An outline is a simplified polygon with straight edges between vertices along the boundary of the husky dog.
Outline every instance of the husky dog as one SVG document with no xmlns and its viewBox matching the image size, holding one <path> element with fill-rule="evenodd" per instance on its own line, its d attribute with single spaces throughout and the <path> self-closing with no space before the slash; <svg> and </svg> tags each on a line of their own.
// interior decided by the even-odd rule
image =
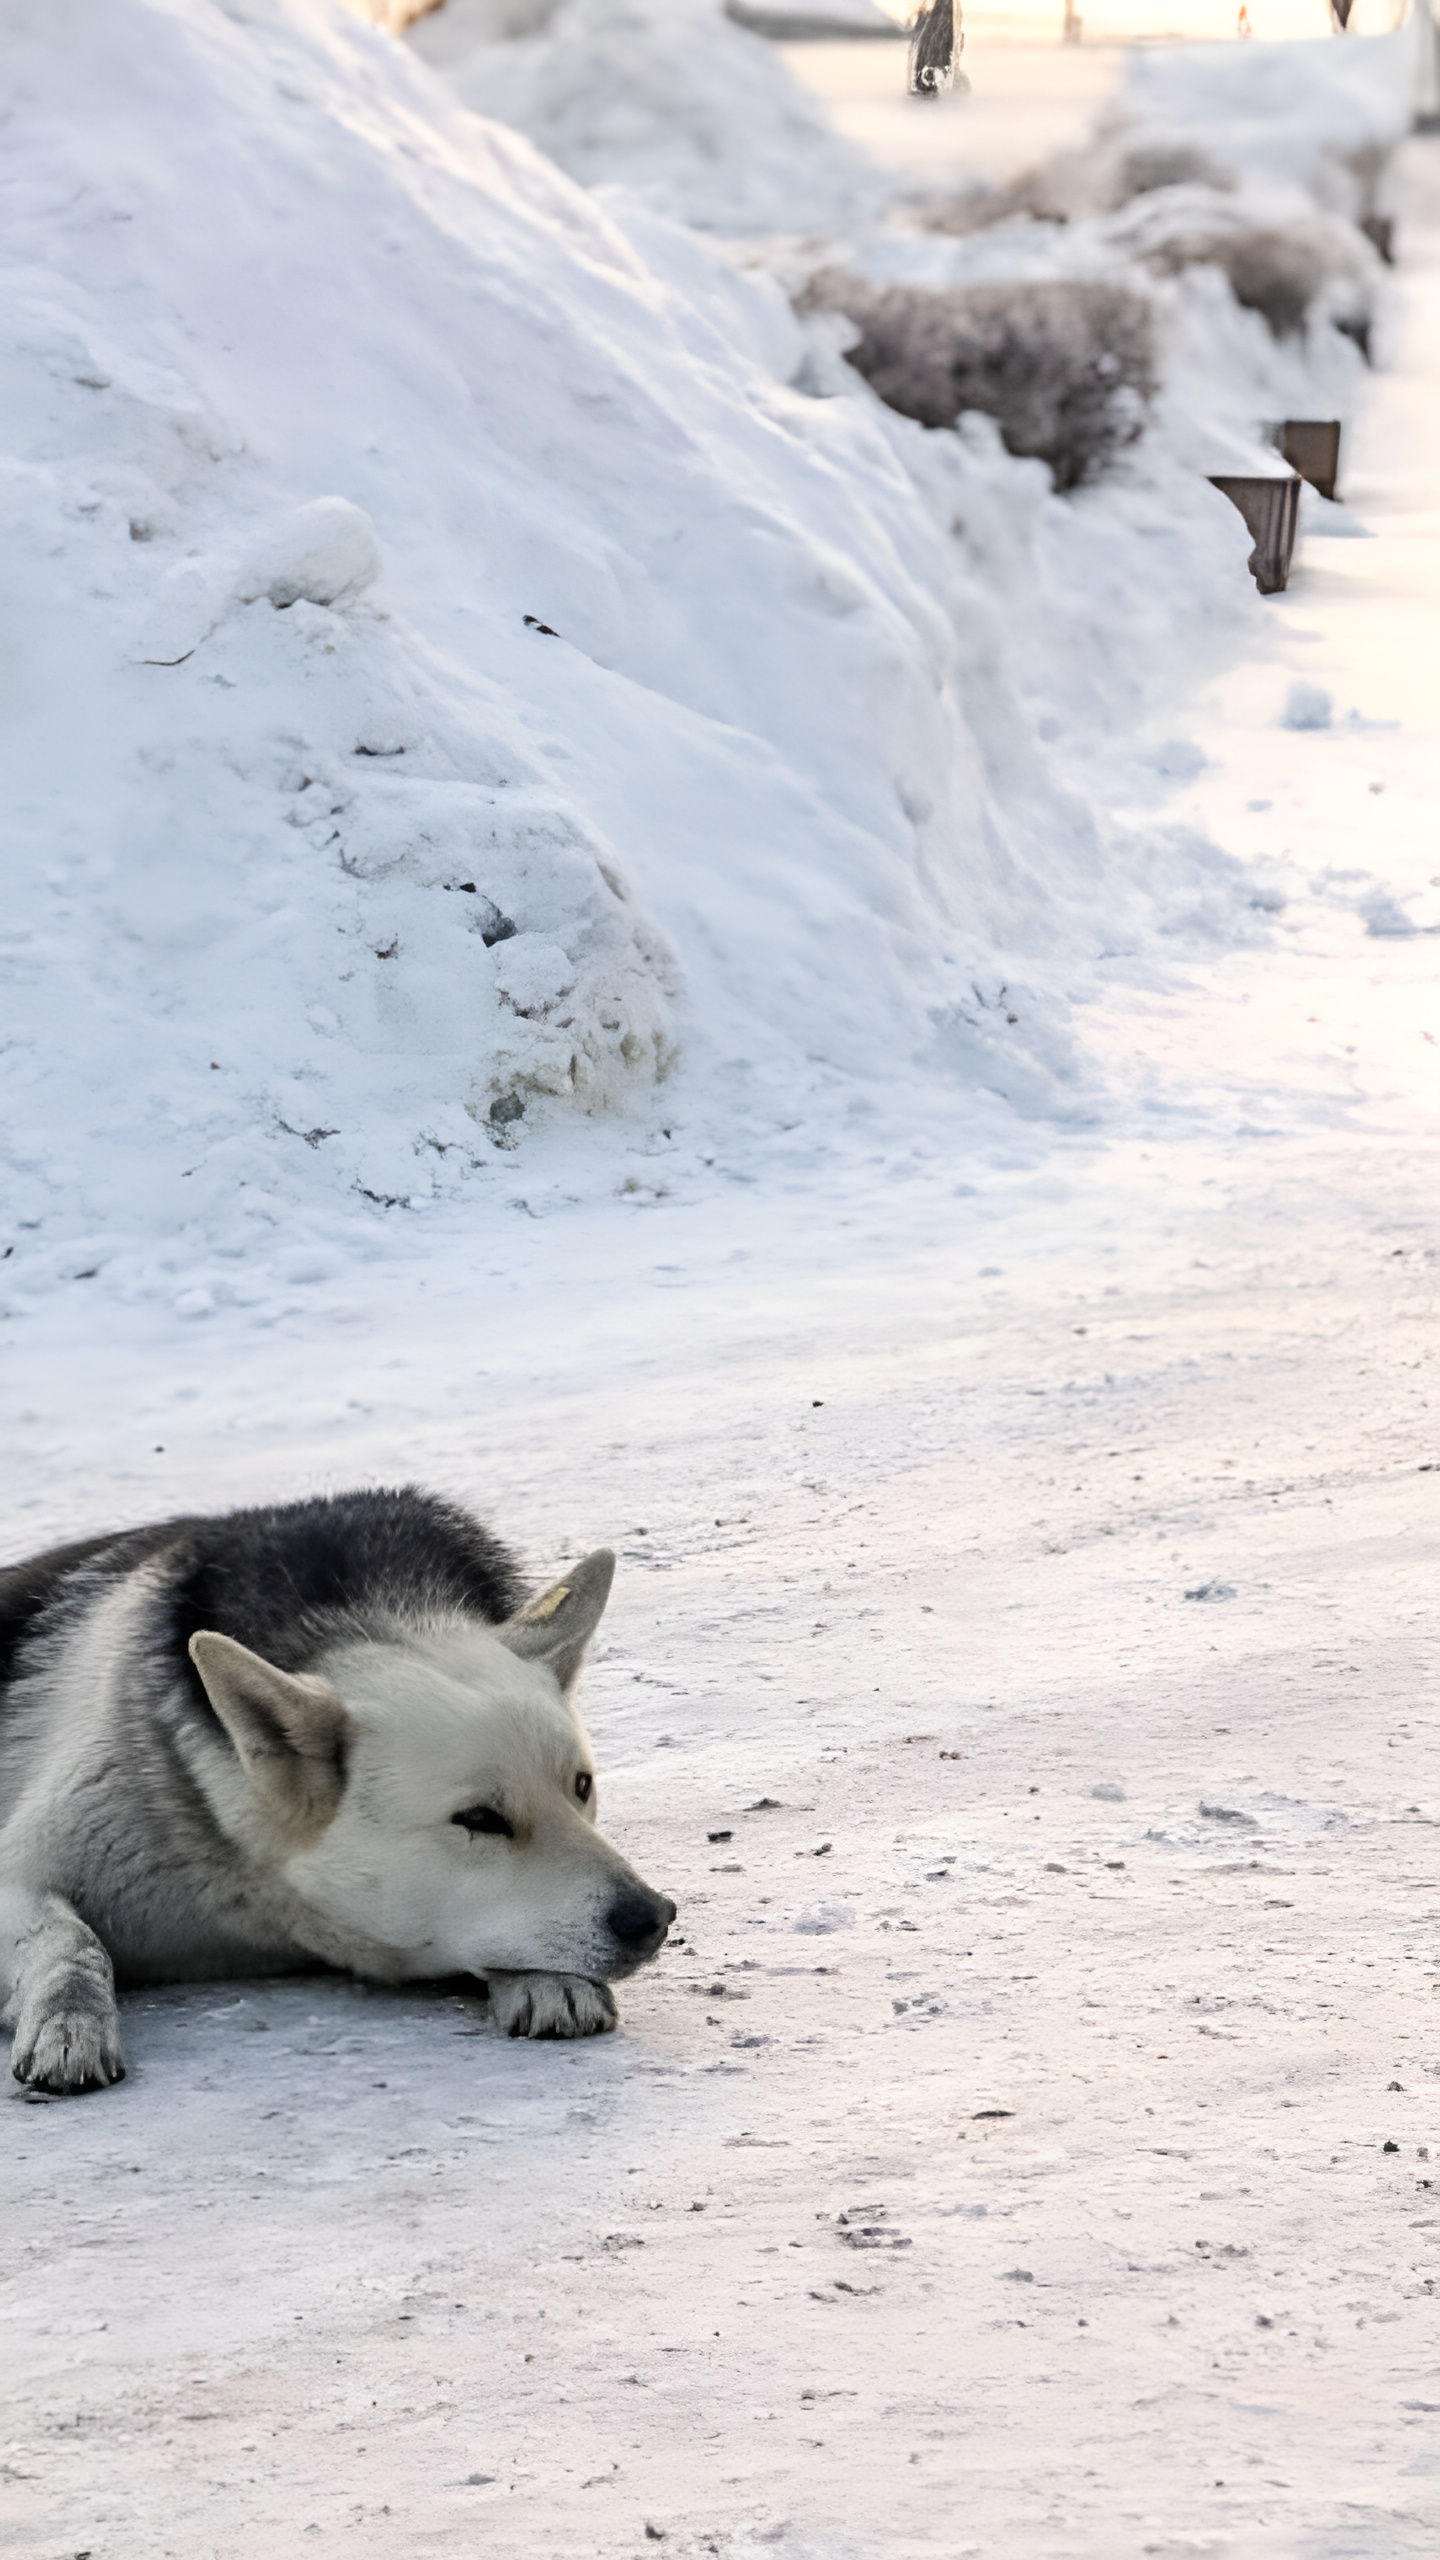
<svg viewBox="0 0 1440 2560">
<path fill-rule="evenodd" d="M 210 1518 L 182 1518 L 57 1549 L 0 1573 L 0 1974 L 17 2078 L 43 2091 L 77 2093 L 124 2077 L 114 1986 L 303 1970 L 319 1962 L 387 1983 L 466 1974 L 486 1979 L 495 2023 L 511 2035 L 572 2037 L 609 2030 L 617 2013 L 608 1985 L 656 1955 L 676 1914 L 598 1833 L 593 1756 L 573 1699 L 585 1651 L 609 1596 L 615 1557 L 599 1549 L 526 1607 L 510 1553 L 462 1509 L 414 1489 L 357 1493 Z"/>
</svg>

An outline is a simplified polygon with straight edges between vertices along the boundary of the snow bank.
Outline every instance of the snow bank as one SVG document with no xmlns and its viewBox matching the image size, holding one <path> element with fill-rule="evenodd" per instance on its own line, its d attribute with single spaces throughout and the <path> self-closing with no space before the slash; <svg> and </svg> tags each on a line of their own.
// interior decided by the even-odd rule
<svg viewBox="0 0 1440 2560">
<path fill-rule="evenodd" d="M 1416 31 L 1335 42 L 1142 47 L 1129 56 L 1123 87 L 1084 148 L 1060 154 L 1009 185 L 919 207 L 921 230 L 970 245 L 942 254 L 919 243 L 898 180 L 864 171 L 775 51 L 736 33 L 717 0 L 453 0 L 419 27 L 414 41 L 474 105 L 522 128 L 586 184 L 620 187 L 673 220 L 749 242 L 796 291 L 816 269 L 851 264 L 863 283 L 956 291 L 1076 280 L 1148 295 L 1163 327 L 1172 397 L 1162 405 L 1187 468 L 1242 468 L 1264 459 L 1264 422 L 1299 405 L 1347 413 L 1361 373 L 1331 342 L 1337 329 L 1368 354 L 1379 301 L 1380 262 L 1362 227 L 1374 219 L 1387 156 L 1408 124 Z M 1229 325 L 1235 303 L 1282 344 L 1276 361 L 1251 327 Z M 916 308 L 893 324 L 915 342 L 928 334 Z M 856 323 L 874 329 L 874 296 L 854 294 Z M 1044 449 L 1022 430 L 1011 442 L 1021 454 Z M 761 232 L 779 240 L 779 258 L 754 239 Z M 1034 372 L 1022 348 L 1011 371 Z"/>
<path fill-rule="evenodd" d="M 1125 456 L 1108 492 L 1095 494 L 1125 547 L 1130 490 L 1142 481 L 1177 492 L 1181 476 L 1281 469 L 1270 442 L 1274 423 L 1288 416 L 1352 416 L 1386 312 L 1383 265 L 1375 243 L 1387 156 L 1407 121 L 1413 69 L 1409 28 L 1393 36 L 1331 43 L 1139 49 L 1092 139 L 1000 187 L 894 206 L 849 233 L 842 262 L 831 248 L 784 249 L 779 262 L 799 300 L 841 307 L 856 325 L 855 362 L 902 408 L 934 423 L 951 390 L 995 416 L 1012 454 L 1046 454 L 1062 486 L 1096 478 Z M 1091 314 L 1103 304 L 1114 313 L 1113 340 L 1099 353 Z M 1140 417 L 1149 431 L 1133 453 L 1127 446 Z"/>
<path fill-rule="evenodd" d="M 1208 469 L 1235 462 L 1273 417 L 1300 412 L 1345 415 L 1354 403 L 1382 303 L 1382 263 L 1373 241 L 1388 156 L 1408 125 L 1413 81 L 1413 29 L 1335 43 L 1139 48 L 1128 58 L 1125 81 L 1085 147 L 1058 155 L 1006 185 L 926 207 L 923 226 L 966 245 L 924 260 L 893 226 L 871 246 L 872 267 L 945 287 L 1047 278 L 1108 278 L 1152 291 L 1165 338 L 1170 394 L 1161 415 L 1185 459 Z M 1336 338 L 1349 338 L 1361 363 Z"/>
<path fill-rule="evenodd" d="M 4 632 L 9 786 L 3 1138 L 12 1302 L 97 1271 L 200 1315 L 227 1297 L 265 1307 L 266 1277 L 319 1220 L 461 1194 L 560 1106 L 645 1108 L 686 1044 L 694 1093 L 794 1119 L 817 1089 L 936 1075 L 1063 1109 L 1072 1073 L 1062 997 L 1077 956 L 1113 932 L 1130 896 L 1078 802 L 1054 786 L 1009 676 L 997 620 L 873 404 L 788 387 L 811 359 L 783 298 L 630 206 L 630 233 L 514 136 L 476 122 L 403 47 L 314 0 L 25 0 L 8 18 Z M 981 513 L 992 460 L 951 441 Z"/>
<path fill-rule="evenodd" d="M 864 205 L 829 240 L 732 251 L 675 222 L 696 158 L 656 183 L 668 213 L 629 188 L 582 191 L 515 134 L 476 120 L 412 50 L 316 0 L 17 0 L 7 26 L 6 647 L 10 850 L 2 1050 L 10 1303 L 96 1272 L 199 1316 L 230 1298 L 265 1312 L 270 1280 L 314 1233 L 470 1195 L 568 1111 L 714 1126 L 826 1125 L 849 1106 L 950 1113 L 957 1086 L 1044 1116 L 1097 1109 L 1070 1019 L 1100 965 L 1145 968 L 1168 935 L 1255 930 L 1245 874 L 1181 828 L 1130 834 L 1096 811 L 1125 758 L 1124 799 L 1164 688 L 1249 613 L 1245 531 L 1184 449 L 1186 379 L 1256 416 L 1296 413 L 1318 380 L 1311 341 L 1285 349 L 1209 267 L 1148 281 L 1169 328 L 1157 422 L 1118 475 L 1067 501 L 981 417 L 938 435 L 882 406 L 843 356 L 844 320 L 796 321 L 785 290 L 837 250 L 875 283 L 1149 274 L 1105 229 L 1132 211 L 949 236 Z M 649 34 L 711 98 L 719 167 L 778 173 L 791 98 L 775 55 L 689 0 Z M 854 164 L 811 124 L 794 168 L 845 193 Z M 648 166 L 646 46 L 634 54 L 624 167 Z M 613 34 L 636 0 L 565 0 L 565 33 Z"/>
<path fill-rule="evenodd" d="M 1268 429 L 1285 414 L 1349 414 L 1359 393 L 1381 303 L 1381 261 L 1361 226 L 1375 218 L 1387 155 L 1408 121 L 1414 30 L 1346 42 L 1140 47 L 1091 141 L 1002 188 L 907 204 L 895 177 L 858 186 L 839 139 L 772 49 L 736 42 L 716 0 L 450 0 L 415 39 L 473 102 L 523 127 L 588 183 L 625 191 L 611 206 L 635 237 L 634 205 L 731 240 L 747 267 L 768 266 L 802 307 L 839 302 L 854 319 L 857 360 L 872 379 L 905 377 L 899 408 L 935 424 L 933 365 L 916 351 L 954 340 L 960 307 L 983 318 L 982 374 L 1002 387 L 975 394 L 969 320 L 959 350 L 960 388 L 997 416 L 1012 452 L 1049 455 L 1063 484 L 1094 478 L 1148 409 L 1152 432 L 1130 475 L 1166 489 L 1183 518 L 1178 475 L 1275 468 Z M 1090 308 L 1101 294 L 1124 324 L 1113 385 L 1096 376 Z M 1016 296 L 1016 344 L 993 344 L 992 304 Z M 1158 382 L 1139 404 L 1130 396 L 1149 371 L 1137 352 L 1147 339 L 1158 351 Z M 1210 586 L 1205 559 L 1186 563 L 1198 604 Z M 1032 311 L 1047 300 L 1038 380 Z M 1116 497 L 1116 542 L 1129 548 L 1126 499 Z M 1135 684 L 1127 668 L 1115 691 L 1130 718 Z M 1016 624 L 1014 588 L 997 602 L 1007 627 Z M 1082 409 L 1084 435 L 1051 429 Z M 847 299 L 833 279 L 847 268 L 855 279 Z M 825 389 L 835 397 L 845 385 L 831 367 Z M 908 469 L 916 447 L 896 448 Z"/>
<path fill-rule="evenodd" d="M 1312 42 L 1135 46 L 1126 57 L 1123 80 L 1084 146 L 1055 155 L 998 189 L 974 192 L 968 209 L 986 219 L 1015 211 L 1063 221 L 1116 210 L 1136 197 L 1190 183 L 1232 189 L 1246 181 L 1294 190 L 1312 204 L 1357 222 L 1374 209 L 1374 190 L 1388 155 L 1409 128 L 1414 97 L 1417 26 L 1413 21 L 1392 35 Z"/>
<path fill-rule="evenodd" d="M 1385 157 L 1407 133 L 1411 120 L 1418 20 L 1390 34 L 1296 43 L 1136 48 L 1129 58 L 1122 94 L 1100 128 L 1101 148 L 1193 147 L 1220 168 L 1271 183 L 1288 180 L 1330 210 L 1356 218 L 1371 208 L 1371 188 Z"/>
<path fill-rule="evenodd" d="M 765 39 L 728 16 L 720 0 L 451 0 L 414 30 L 414 48 L 447 76 L 468 105 L 523 130 L 568 173 L 586 184 L 616 181 L 677 220 L 720 232 L 805 232 L 855 218 L 893 193 L 893 185 L 833 128 L 824 110 Z"/>
</svg>

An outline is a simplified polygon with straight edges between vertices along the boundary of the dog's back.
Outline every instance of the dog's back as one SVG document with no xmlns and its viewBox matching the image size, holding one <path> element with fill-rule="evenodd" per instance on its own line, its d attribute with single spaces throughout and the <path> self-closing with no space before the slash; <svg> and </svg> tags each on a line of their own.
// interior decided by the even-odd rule
<svg viewBox="0 0 1440 2560">
<path fill-rule="evenodd" d="M 164 1578 L 162 1649 L 175 1671 L 195 1677 L 187 1655 L 190 1637 L 204 1628 L 224 1633 L 288 1672 L 302 1672 L 338 1633 L 369 1634 L 390 1623 L 457 1614 L 498 1625 L 520 1605 L 524 1592 L 513 1556 L 482 1524 L 458 1506 L 408 1486 L 350 1493 L 173 1524 L 174 1541 Z"/>
<path fill-rule="evenodd" d="M 498 1625 L 520 1605 L 523 1589 L 514 1558 L 492 1534 L 462 1509 L 412 1487 L 358 1492 L 211 1516 L 188 1515 L 66 1544 L 0 1570 L 0 1692 L 32 1665 L 35 1650 L 120 1577 L 163 1555 L 164 1651 L 175 1673 L 188 1673 L 188 1638 L 200 1628 L 218 1629 L 293 1670 L 338 1623 L 360 1625 L 378 1613 L 402 1618 L 454 1611 Z"/>
<path fill-rule="evenodd" d="M 179 1517 L 172 1521 L 121 1532 L 107 1533 L 48 1550 L 0 1571 L 0 1695 L 26 1665 L 29 1648 L 99 1581 L 109 1582 L 200 1523 Z"/>
<path fill-rule="evenodd" d="M 125 1660 L 107 1659 L 105 1685 L 126 1726 L 138 1731 L 179 1721 L 214 1730 L 214 1716 L 188 1652 L 190 1637 L 202 1629 L 222 1632 L 286 1671 L 303 1673 L 339 1632 L 378 1634 L 391 1627 L 455 1613 L 499 1625 L 525 1597 L 514 1557 L 482 1524 L 458 1506 L 411 1487 L 354 1492 L 211 1516 L 186 1515 L 53 1548 L 0 1571 L 0 1820 L 27 1785 L 46 1734 L 56 1740 L 84 1698 L 90 1713 L 93 1684 L 65 1677 L 67 1667 L 128 1582 L 145 1567 L 139 1609 L 123 1609 Z"/>
</svg>

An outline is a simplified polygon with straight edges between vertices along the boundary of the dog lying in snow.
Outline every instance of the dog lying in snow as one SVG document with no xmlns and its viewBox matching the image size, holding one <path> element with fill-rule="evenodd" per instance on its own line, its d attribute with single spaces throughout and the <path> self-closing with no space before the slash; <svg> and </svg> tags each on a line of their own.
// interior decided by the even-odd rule
<svg viewBox="0 0 1440 2560">
<path fill-rule="evenodd" d="M 467 1974 L 486 1979 L 495 2023 L 512 2035 L 578 2037 L 614 2026 L 610 1984 L 657 1954 L 675 1913 L 598 1833 L 593 1757 L 573 1699 L 585 1651 L 609 1596 L 615 1558 L 600 1549 L 526 1607 L 510 1554 L 460 1508 L 411 1489 L 351 1494 L 213 1518 L 183 1518 L 54 1550 L 0 1573 L 0 1966 L 17 2078 L 43 2091 L 80 2092 L 124 2077 L 114 1986 L 302 1970 L 317 1961 L 386 1983 Z"/>
</svg>

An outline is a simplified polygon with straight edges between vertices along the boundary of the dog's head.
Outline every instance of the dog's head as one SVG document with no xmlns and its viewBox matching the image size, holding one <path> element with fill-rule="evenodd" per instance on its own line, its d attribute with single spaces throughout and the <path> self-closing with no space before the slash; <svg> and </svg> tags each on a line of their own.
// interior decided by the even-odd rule
<svg viewBox="0 0 1440 2560">
<path fill-rule="evenodd" d="M 333 1643 L 305 1675 L 282 1671 L 221 1633 L 199 1632 L 189 1648 L 209 1699 L 232 1741 L 246 1787 L 237 1826 L 318 1922 L 317 1951 L 393 1980 L 492 1970 L 566 1972 L 609 1981 L 628 1975 L 660 1950 L 675 1907 L 648 1887 L 598 1832 L 594 1759 L 573 1698 L 585 1652 L 609 1596 L 615 1557 L 601 1549 L 507 1623 L 493 1628 L 455 1615 Z"/>
</svg>

